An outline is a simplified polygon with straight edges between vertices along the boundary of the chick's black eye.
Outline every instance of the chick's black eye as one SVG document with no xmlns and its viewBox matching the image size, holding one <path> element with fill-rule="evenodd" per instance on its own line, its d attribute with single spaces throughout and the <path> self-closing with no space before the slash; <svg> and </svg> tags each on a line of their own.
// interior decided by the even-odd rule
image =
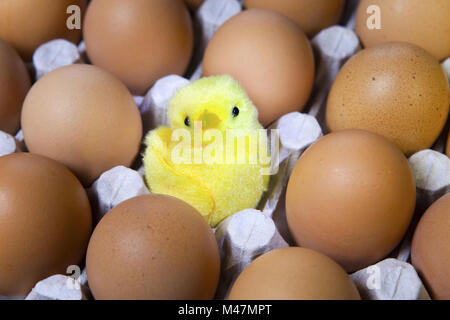
<svg viewBox="0 0 450 320">
<path fill-rule="evenodd" d="M 189 117 L 186 117 L 184 122 L 187 127 L 190 127 L 190 121 Z"/>
<path fill-rule="evenodd" d="M 240 112 L 238 107 L 234 107 L 232 111 L 233 117 L 237 117 L 239 115 L 239 111 Z"/>
</svg>

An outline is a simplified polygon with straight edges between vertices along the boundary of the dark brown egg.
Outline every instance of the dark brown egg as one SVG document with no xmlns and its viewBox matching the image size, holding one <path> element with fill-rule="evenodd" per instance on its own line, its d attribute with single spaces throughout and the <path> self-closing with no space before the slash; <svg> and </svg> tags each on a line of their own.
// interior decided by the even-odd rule
<svg viewBox="0 0 450 320">
<path fill-rule="evenodd" d="M 292 235 L 299 246 L 310 248 L 326 254 L 340 264 L 349 272 L 356 271 L 380 261 L 394 249 L 401 240 L 410 224 L 415 207 L 416 195 L 415 182 L 408 161 L 397 146 L 381 136 L 367 131 L 357 130 L 345 130 L 327 135 L 314 144 L 300 157 L 290 178 L 287 189 L 286 202 L 287 221 Z"/>
<path fill-rule="evenodd" d="M 19 153 L 0 157 L 0 273 L 0 295 L 15 297 L 22 297 L 28 294 L 35 284 L 46 277 L 56 274 L 65 274 L 68 267 L 72 265 L 79 265 L 84 257 L 92 227 L 90 206 L 87 195 L 81 184 L 77 179 L 66 167 L 51 159 L 28 153 Z"/>
<path fill-rule="evenodd" d="M 441 60 L 450 57 L 450 1 L 446 0 L 430 0 L 426 1 L 420 0 L 361 0 L 356 16 L 356 24 L 355 29 L 362 42 L 365 47 L 372 47 L 383 43 L 395 41 L 407 42 L 422 47 L 433 55 L 436 59 Z M 376 21 L 372 18 L 378 18 L 380 22 L 380 29 L 373 29 L 372 24 Z M 380 16 L 377 16 L 377 12 L 369 7 L 378 6 Z M 370 9 L 370 14 L 366 12 Z"/>
<path fill-rule="evenodd" d="M 4 39 L 15 48 L 26 61 L 31 61 L 34 51 L 42 44 L 53 39 L 63 38 L 78 44 L 81 38 L 81 29 L 69 29 L 67 25 L 67 21 L 73 13 L 67 13 L 69 6 L 74 5 L 79 6 L 80 10 L 80 17 L 81 19 L 86 6 L 87 0 L 2 0 L 0 3 L 0 38 Z"/>
<path fill-rule="evenodd" d="M 0 131 L 3 131 L 13 135 L 17 132 L 20 126 L 20 116 L 24 99 L 26 94 L 30 88 L 31 84 L 29 75 L 25 66 L 19 55 L 4 41 L 0 39 Z"/>
<path fill-rule="evenodd" d="M 122 203 L 110 211 L 97 226 L 90 241 L 87 256 L 87 272 L 90 288 L 96 299 L 167 299 L 172 300 L 213 299 L 216 290 L 220 269 L 220 261 L 218 247 L 213 232 L 198 211 L 186 203 L 178 199 L 162 195 L 148 195 L 131 199 Z"/>
<path fill-rule="evenodd" d="M 86 16 L 83 32 L 87 53 L 92 63 L 109 71 L 126 84 L 133 94 L 144 95 L 159 78 L 171 74 L 183 75 L 187 68 L 192 54 L 193 46 L 193 30 L 191 18 L 183 0 L 93 0 L 89 5 Z"/>
<path fill-rule="evenodd" d="M 271 251 L 254 260 L 239 276 L 233 286 L 229 298 L 231 300 L 360 300 L 360 296 L 355 285 L 346 272 L 336 262 L 322 254 L 306 248 L 291 247 Z"/>
<path fill-rule="evenodd" d="M 430 292 L 434 299 L 450 300 L 450 193 L 448 193 L 433 204 L 425 213 L 415 231 L 413 239 L 411 256 L 413 265 L 425 282 Z"/>
</svg>

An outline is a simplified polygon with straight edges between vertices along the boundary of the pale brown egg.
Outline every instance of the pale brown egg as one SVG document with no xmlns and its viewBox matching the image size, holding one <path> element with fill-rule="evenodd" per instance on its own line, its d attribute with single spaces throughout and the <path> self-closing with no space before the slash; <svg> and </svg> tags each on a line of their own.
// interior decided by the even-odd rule
<svg viewBox="0 0 450 320">
<path fill-rule="evenodd" d="M 405 154 L 409 155 L 432 146 L 441 132 L 447 120 L 450 103 L 449 84 L 443 69 L 436 59 L 424 50 L 414 45 L 403 43 L 390 43 L 363 50 L 348 61 L 340 71 L 332 87 L 328 98 L 326 114 L 327 127 L 333 132 L 345 129 L 364 129 L 380 134 L 394 142 L 400 147 Z"/>
<path fill-rule="evenodd" d="M 126 84 L 133 94 L 144 95 L 159 78 L 171 74 L 183 75 L 187 68 L 193 51 L 193 30 L 191 18 L 183 0 L 93 0 L 89 5 L 86 15 L 83 32 L 87 53 L 92 63 L 109 71 Z"/>
<path fill-rule="evenodd" d="M 88 244 L 92 226 L 90 206 L 87 195 L 81 184 L 69 170 L 54 160 L 28 153 L 19 153 L 0 157 L 0 240 L 0 295 L 12 297 L 22 297 L 28 294 L 37 282 L 55 274 L 65 274 L 68 266 L 80 264 Z"/>
<path fill-rule="evenodd" d="M 3 0 L 0 3 L 0 37 L 12 45 L 26 61 L 31 61 L 34 51 L 42 44 L 53 39 L 62 38 L 66 39 L 75 43 L 79 42 L 81 38 L 81 29 L 68 29 L 67 22 L 74 12 L 67 13 L 69 5 L 77 5 L 80 9 L 80 17 L 81 19 L 88 0 Z"/>
<path fill-rule="evenodd" d="M 244 88 L 259 111 L 259 120 L 265 126 L 270 124 L 286 113 L 302 110 L 310 95 L 314 81 L 314 57 L 309 41 L 301 29 L 293 22 L 282 14 L 273 11 L 261 9 L 249 9 L 235 16 L 222 25 L 213 36 L 206 50 L 203 63 L 203 72 L 205 76 L 228 74 L 235 78 Z"/>
<path fill-rule="evenodd" d="M 343 11 L 346 0 L 266 0 L 244 0 L 244 6 L 249 9 L 256 8 L 268 9 L 277 11 L 285 15 L 298 24 L 310 38 L 322 30 L 330 26 L 338 23 Z"/>
<path fill-rule="evenodd" d="M 75 173 L 85 186 L 89 185 L 102 173 L 116 166 L 130 166 L 138 153 L 142 137 L 142 121 L 137 107 L 130 93 L 124 85 L 109 73 L 95 66 L 85 65 L 80 64 L 59 68 L 49 73 L 39 80 L 30 90 L 25 100 L 22 113 L 22 126 L 25 143 L 31 152 L 47 156 L 64 164 Z"/>
<path fill-rule="evenodd" d="M 190 10 L 194 11 L 198 9 L 204 1 L 205 0 L 184 0 L 184 1 Z"/>
<path fill-rule="evenodd" d="M 20 114 L 22 109 L 22 105 L 26 94 L 30 88 L 31 84 L 29 75 L 24 63 L 14 49 L 11 47 L 4 41 L 0 39 L 0 131 L 3 131 L 13 135 L 18 131 L 20 124 Z"/>
<path fill-rule="evenodd" d="M 146 195 L 127 200 L 110 211 L 97 226 L 90 241 L 87 254 L 87 274 L 91 291 L 96 299 L 155 300 L 165 299 L 170 300 L 181 300 L 213 299 L 219 278 L 220 262 L 218 247 L 213 232 L 198 211 L 183 201 L 172 197 L 161 195 Z"/>
<path fill-rule="evenodd" d="M 434 299 L 450 300 L 450 192 L 435 202 L 425 213 L 421 219 L 415 231 L 412 244 L 412 250 L 411 255 L 412 263 L 424 281 L 429 291 Z"/>
<path fill-rule="evenodd" d="M 244 269 L 235 282 L 229 296 L 229 300 L 360 300 L 360 295 L 355 285 L 346 272 L 333 260 L 322 254 L 306 248 L 291 247 L 271 251 L 259 257 Z"/>
<path fill-rule="evenodd" d="M 415 181 L 407 160 L 398 147 L 383 137 L 367 131 L 357 130 L 346 130 L 327 135 L 310 147 L 300 158 L 289 180 L 286 198 L 286 210 L 288 225 L 292 235 L 298 245 L 316 250 L 325 254 L 337 261 L 349 272 L 356 271 L 380 261 L 393 250 L 403 237 L 410 224 L 415 206 L 416 196 Z"/>
<path fill-rule="evenodd" d="M 450 56 L 450 1 L 446 0 L 429 0 L 425 1 L 421 0 L 362 0 L 357 11 L 355 29 L 365 47 L 371 47 L 382 43 L 396 41 L 408 42 L 419 46 L 427 50 L 439 60 L 442 60 Z M 380 22 L 380 29 L 372 28 L 376 21 L 376 17 Z M 373 6 L 379 7 L 379 20 L 377 17 L 377 11 L 372 10 Z"/>
</svg>

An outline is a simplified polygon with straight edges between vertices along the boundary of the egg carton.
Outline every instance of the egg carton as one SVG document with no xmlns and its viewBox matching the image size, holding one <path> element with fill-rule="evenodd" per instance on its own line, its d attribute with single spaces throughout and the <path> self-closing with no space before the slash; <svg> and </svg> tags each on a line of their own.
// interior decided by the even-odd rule
<svg viewBox="0 0 450 320">
<path fill-rule="evenodd" d="M 339 70 L 346 61 L 361 49 L 358 38 L 353 30 L 354 15 L 358 0 L 348 0 L 342 26 L 333 26 L 319 33 L 311 41 L 317 61 L 315 87 L 305 113 L 293 112 L 282 117 L 270 128 L 279 130 L 280 151 L 278 173 L 271 178 L 270 186 L 257 208 L 246 209 L 227 218 L 214 229 L 221 255 L 221 274 L 216 299 L 225 299 L 234 281 L 243 269 L 258 256 L 274 249 L 294 245 L 287 226 L 285 212 L 285 191 L 289 177 L 300 155 L 326 132 L 325 109 L 328 93 Z M 393 253 L 385 260 L 350 275 L 363 299 L 378 300 L 418 299 L 427 301 L 430 297 L 416 271 L 409 262 L 412 233 L 424 209 L 450 190 L 450 159 L 443 154 L 445 139 L 443 135 L 432 150 L 425 150 L 413 155 L 409 160 L 416 181 L 417 191 L 417 206 L 415 218 L 403 241 Z M 201 58 L 210 39 L 219 26 L 242 10 L 242 2 L 237 0 L 206 0 L 195 14 L 194 23 L 198 40 L 188 78 L 172 75 L 164 77 L 155 83 L 146 96 L 134 96 L 142 116 L 145 132 L 158 126 L 167 124 L 167 105 L 176 90 L 201 77 L 202 73 Z M 119 166 L 102 174 L 87 191 L 92 207 L 94 226 L 111 209 L 125 200 L 149 193 L 144 181 L 142 164 L 139 160 L 130 168 Z M 54 275 L 37 283 L 26 299 L 31 300 L 83 300 L 91 298 L 85 269 L 73 274 L 73 270 L 68 270 L 68 275 Z M 37 79 L 58 67 L 87 61 L 83 42 L 77 46 L 65 40 L 57 39 L 44 44 L 37 49 L 33 58 L 33 67 Z M 0 156 L 16 152 L 26 151 L 21 131 L 14 137 L 0 131 Z M 442 64 L 450 80 L 450 58 Z"/>
</svg>

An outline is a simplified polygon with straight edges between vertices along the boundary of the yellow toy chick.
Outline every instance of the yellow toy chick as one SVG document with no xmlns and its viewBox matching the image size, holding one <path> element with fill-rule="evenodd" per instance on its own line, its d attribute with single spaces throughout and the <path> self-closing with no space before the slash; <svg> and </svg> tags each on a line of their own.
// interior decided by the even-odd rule
<svg viewBox="0 0 450 320">
<path fill-rule="evenodd" d="M 168 114 L 170 127 L 160 127 L 151 131 L 146 138 L 147 148 L 144 155 L 145 176 L 150 192 L 174 196 L 190 204 L 198 210 L 212 227 L 216 226 L 225 218 L 244 209 L 256 207 L 268 185 L 269 177 L 267 170 L 270 165 L 270 159 L 267 135 L 258 121 L 258 112 L 241 86 L 231 76 L 214 76 L 200 79 L 178 90 L 169 103 Z"/>
</svg>

